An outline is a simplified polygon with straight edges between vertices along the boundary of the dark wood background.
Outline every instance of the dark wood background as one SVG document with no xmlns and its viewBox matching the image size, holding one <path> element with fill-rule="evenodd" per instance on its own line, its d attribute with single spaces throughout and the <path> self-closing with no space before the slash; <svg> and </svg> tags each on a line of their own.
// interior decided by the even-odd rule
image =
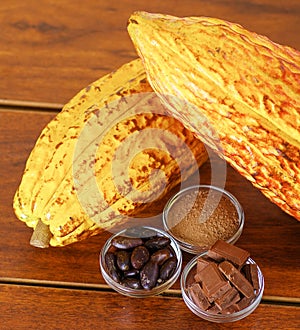
<svg viewBox="0 0 300 330">
<path fill-rule="evenodd" d="M 0 8 L 1 33 L 0 38 L 0 71 L 3 78 L 0 82 L 0 98 L 11 100 L 57 103 L 66 103 L 79 89 L 137 56 L 126 30 L 127 21 L 131 13 L 137 10 L 165 13 L 181 16 L 211 16 L 233 21 L 241 24 L 248 29 L 265 35 L 273 40 L 299 49 L 300 4 L 298 0 L 212 0 L 162 1 L 158 0 L 146 1 L 125 0 L 121 1 L 98 1 L 94 0 L 80 1 L 27 0 L 23 2 L 19 0 L 1 1 Z"/>
<path fill-rule="evenodd" d="M 145 1 L 95 1 L 10 0 L 0 2 L 0 153 L 1 157 L 0 176 L 0 298 L 1 329 L 93 329 L 97 327 L 103 329 L 168 329 L 172 328 L 187 329 L 203 328 L 208 329 L 296 329 L 300 327 L 299 313 L 300 295 L 299 249 L 300 233 L 299 223 L 270 202 L 247 181 L 228 166 L 226 188 L 238 197 L 245 211 L 246 219 L 244 231 L 236 245 L 249 250 L 261 268 L 265 277 L 265 291 L 262 303 L 255 312 L 245 319 L 234 324 L 218 325 L 201 320 L 189 311 L 182 300 L 178 282 L 166 294 L 148 299 L 138 299 L 128 298 L 115 293 L 106 285 L 99 271 L 98 257 L 101 247 L 110 234 L 106 233 L 63 248 L 36 249 L 28 245 L 32 230 L 16 219 L 12 209 L 12 200 L 21 178 L 27 157 L 42 129 L 71 97 L 88 84 L 137 56 L 126 30 L 127 19 L 134 10 L 143 10 L 185 16 L 212 16 L 240 23 L 247 28 L 267 36 L 274 41 L 300 49 L 300 2 L 296 0 L 279 1 L 263 0 L 235 1 L 231 0 Z M 209 181 L 209 169 L 206 164 L 201 170 L 201 180 Z M 192 257 L 184 253 L 184 264 Z"/>
</svg>

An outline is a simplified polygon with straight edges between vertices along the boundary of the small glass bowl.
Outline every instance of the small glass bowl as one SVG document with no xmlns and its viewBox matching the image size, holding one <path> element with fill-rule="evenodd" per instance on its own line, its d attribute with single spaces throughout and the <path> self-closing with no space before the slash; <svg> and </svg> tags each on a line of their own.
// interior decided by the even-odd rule
<svg viewBox="0 0 300 330">
<path fill-rule="evenodd" d="M 196 256 L 192 259 L 190 261 L 183 270 L 181 276 L 180 282 L 182 295 L 184 301 L 188 308 L 196 315 L 208 321 L 217 323 L 221 323 L 232 322 L 240 320 L 244 318 L 253 312 L 258 306 L 262 298 L 263 293 L 264 289 L 264 278 L 262 273 L 259 267 L 257 265 L 258 271 L 259 289 L 257 290 L 256 295 L 250 305 L 243 309 L 239 311 L 229 314 L 213 314 L 207 311 L 200 309 L 193 301 L 190 297 L 188 293 L 188 286 L 194 282 L 194 276 L 196 272 L 197 264 L 197 259 L 207 254 L 206 252 Z M 246 263 L 256 264 L 253 259 L 249 257 Z"/>
<path fill-rule="evenodd" d="M 163 220 L 164 230 L 168 233 L 177 241 L 180 246 L 182 250 L 192 254 L 199 254 L 204 252 L 208 250 L 210 246 L 214 244 L 216 240 L 220 239 L 224 240 L 229 243 L 234 244 L 239 238 L 243 230 L 244 222 L 244 212 L 242 207 L 236 198 L 232 194 L 225 190 L 221 188 L 215 186 L 207 185 L 195 185 L 186 188 L 180 191 L 171 198 L 167 203 L 164 208 L 162 218 Z M 219 202 L 222 195 L 229 200 L 235 208 L 238 218 L 239 224 L 236 231 L 232 236 L 225 240 L 223 237 L 216 237 L 215 241 L 211 242 L 211 244 L 204 245 L 200 245 L 192 244 L 177 237 L 172 230 L 173 226 L 175 226 L 173 218 L 172 220 L 171 212 L 174 207 L 178 204 L 183 197 L 195 191 L 201 191 L 199 190 L 205 191 L 212 192 L 219 196 Z M 212 200 L 212 202 L 217 204 L 217 199 L 216 201 Z"/>
<path fill-rule="evenodd" d="M 179 246 L 175 239 L 167 233 L 157 228 L 146 226 L 140 226 L 138 227 L 124 229 L 112 236 L 107 240 L 100 253 L 99 261 L 100 265 L 100 269 L 103 277 L 107 284 L 113 289 L 119 293 L 127 296 L 139 298 L 144 298 L 160 294 L 165 291 L 173 285 L 179 277 L 181 272 L 182 264 L 182 254 Z M 144 237 L 148 232 L 150 237 L 151 236 L 155 235 L 167 237 L 170 239 L 170 245 L 174 252 L 177 259 L 177 264 L 175 269 L 171 277 L 166 281 L 150 290 L 142 289 L 134 289 L 126 287 L 119 283 L 113 280 L 109 274 L 105 261 L 105 256 L 112 246 L 111 243 L 114 238 L 119 236 L 140 237 Z"/>
</svg>

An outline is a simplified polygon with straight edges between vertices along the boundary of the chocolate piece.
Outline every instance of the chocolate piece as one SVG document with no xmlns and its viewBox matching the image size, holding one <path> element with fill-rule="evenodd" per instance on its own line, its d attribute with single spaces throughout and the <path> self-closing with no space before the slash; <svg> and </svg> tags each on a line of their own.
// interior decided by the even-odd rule
<svg viewBox="0 0 300 330">
<path fill-rule="evenodd" d="M 220 309 L 215 304 L 211 305 L 211 307 L 206 311 L 213 314 L 217 314 L 220 313 Z"/>
<path fill-rule="evenodd" d="M 256 264 L 245 264 L 242 269 L 243 272 L 248 281 L 250 282 L 255 290 L 258 290 L 259 288 L 258 270 Z"/>
<path fill-rule="evenodd" d="M 205 258 L 203 257 L 197 259 L 197 268 L 196 273 L 194 277 L 194 278 L 196 282 L 200 282 L 201 280 L 201 276 L 199 274 L 204 268 L 210 264 L 211 264 L 211 262 Z"/>
<path fill-rule="evenodd" d="M 237 266 L 242 266 L 246 261 L 250 255 L 251 254 L 247 251 L 233 245 L 221 240 L 219 240 L 208 250 L 207 255 L 218 262 L 222 262 L 222 261 L 226 260 L 230 261 Z"/>
<path fill-rule="evenodd" d="M 200 279 L 202 286 L 204 292 L 210 302 L 211 302 L 223 295 L 224 293 L 228 291 L 231 287 L 228 281 L 227 282 L 221 273 L 218 269 L 217 265 L 213 263 L 208 264 L 203 270 L 198 273 L 198 278 Z"/>
<path fill-rule="evenodd" d="M 193 283 L 188 289 L 190 296 L 195 304 L 200 308 L 204 310 L 206 310 L 211 306 L 207 298 L 202 289 L 198 283 Z"/>
<path fill-rule="evenodd" d="M 252 298 L 243 297 L 240 301 L 235 304 L 235 306 L 239 309 L 237 310 L 241 310 L 249 306 L 251 301 L 254 298 L 250 297 Z"/>
<path fill-rule="evenodd" d="M 222 311 L 228 308 L 240 300 L 240 296 L 239 293 L 236 288 L 232 287 L 231 289 L 227 291 L 224 295 L 219 298 L 215 300 L 215 305 Z"/>
<path fill-rule="evenodd" d="M 219 268 L 221 271 L 232 284 L 242 293 L 245 297 L 250 298 L 254 297 L 254 289 L 250 282 L 241 274 L 239 270 L 235 268 L 233 264 L 228 261 L 223 261 L 223 262 L 219 264 Z"/>
<path fill-rule="evenodd" d="M 244 298 L 241 299 L 237 302 L 233 304 L 224 310 L 223 309 L 222 314 L 231 314 L 235 312 L 237 312 L 244 309 L 245 308 L 249 306 L 253 298 L 242 297 Z"/>
<path fill-rule="evenodd" d="M 212 314 L 230 314 L 235 313 L 248 307 L 255 297 L 259 284 L 258 268 L 256 264 L 245 264 L 250 254 L 244 250 L 231 245 L 225 242 L 219 241 L 212 246 L 207 254 L 197 259 L 196 272 L 194 279 L 198 285 L 195 290 L 201 290 L 201 298 L 204 293 L 210 305 L 206 311 Z M 226 258 L 233 261 L 225 260 Z"/>
<path fill-rule="evenodd" d="M 237 305 L 238 304 L 233 304 L 231 305 L 227 308 L 221 311 L 221 314 L 231 314 L 237 312 L 241 310 Z"/>
</svg>

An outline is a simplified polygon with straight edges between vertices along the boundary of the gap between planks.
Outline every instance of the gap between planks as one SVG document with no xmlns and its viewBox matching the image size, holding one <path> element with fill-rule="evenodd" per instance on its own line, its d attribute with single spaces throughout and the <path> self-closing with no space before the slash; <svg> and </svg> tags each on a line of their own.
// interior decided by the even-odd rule
<svg viewBox="0 0 300 330">
<path fill-rule="evenodd" d="M 43 112 L 53 112 L 57 113 L 58 112 L 62 109 L 64 105 L 59 103 L 36 102 L 30 101 L 24 101 L 12 100 L 0 99 L 0 110 L 8 110 L 21 111 L 38 112 L 42 111 Z"/>
<path fill-rule="evenodd" d="M 27 286 L 33 286 L 53 288 L 69 289 L 86 290 L 109 291 L 115 292 L 107 285 L 103 284 L 90 284 L 70 282 L 45 281 L 39 280 L 14 278 L 14 279 L 1 277 L 0 280 L 0 284 L 22 285 Z M 0 99 L 0 110 L 12 110 L 22 112 L 39 112 L 43 113 L 47 112 L 56 113 L 62 109 L 64 105 L 59 103 L 36 102 L 32 101 L 24 101 L 14 100 Z M 300 298 L 291 297 L 273 296 L 267 295 L 262 297 L 262 303 L 269 304 L 275 304 L 300 305 Z M 173 297 L 181 297 L 181 291 L 178 289 L 170 289 L 165 292 L 161 294 L 162 296 Z"/>
<path fill-rule="evenodd" d="M 51 288 L 75 290 L 98 291 L 112 292 L 115 293 L 115 291 L 105 284 L 82 283 L 70 282 L 49 281 L 41 280 L 28 279 L 16 278 L 10 278 L 0 277 L 0 284 L 19 285 L 36 287 Z M 266 304 L 289 305 L 294 306 L 300 308 L 300 298 L 294 297 L 273 296 L 269 295 L 263 295 L 261 303 Z M 161 296 L 173 298 L 182 298 L 181 291 L 178 289 L 170 289 L 159 295 Z"/>
</svg>

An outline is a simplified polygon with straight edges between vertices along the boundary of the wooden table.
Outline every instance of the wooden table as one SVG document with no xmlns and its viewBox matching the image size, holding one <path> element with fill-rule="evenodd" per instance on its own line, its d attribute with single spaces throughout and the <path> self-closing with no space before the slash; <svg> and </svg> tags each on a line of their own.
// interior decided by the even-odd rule
<svg viewBox="0 0 300 330">
<path fill-rule="evenodd" d="M 265 279 L 265 290 L 262 302 L 252 315 L 233 324 L 218 325 L 204 321 L 190 312 L 182 300 L 178 282 L 163 295 L 147 299 L 134 299 L 117 294 L 106 285 L 99 271 L 98 257 L 101 247 L 110 234 L 106 233 L 63 248 L 36 249 L 28 244 L 32 231 L 15 218 L 12 208 L 13 196 L 19 184 L 27 157 L 42 129 L 71 97 L 91 82 L 137 56 L 126 31 L 126 25 L 129 15 L 136 10 L 166 13 L 181 16 L 200 15 L 217 17 L 237 22 L 249 29 L 268 36 L 275 41 L 300 49 L 300 4 L 298 0 L 252 0 L 236 1 L 232 0 L 144 1 L 118 1 L 90 0 L 86 1 L 54 0 L 12 0 L 0 2 L 0 120 L 1 128 L 0 153 L 1 157 L 0 178 L 0 226 L 0 329 L 196 329 L 296 329 L 300 327 L 300 288 L 299 253 L 300 227 L 298 222 L 271 203 L 248 182 L 232 169 L 228 168 L 226 188 L 238 197 L 245 211 L 246 219 L 244 232 L 236 245 L 249 250 L 262 269 Z M 207 170 L 204 165 L 202 172 L 205 181 Z M 192 257 L 184 254 L 184 263 Z"/>
</svg>

